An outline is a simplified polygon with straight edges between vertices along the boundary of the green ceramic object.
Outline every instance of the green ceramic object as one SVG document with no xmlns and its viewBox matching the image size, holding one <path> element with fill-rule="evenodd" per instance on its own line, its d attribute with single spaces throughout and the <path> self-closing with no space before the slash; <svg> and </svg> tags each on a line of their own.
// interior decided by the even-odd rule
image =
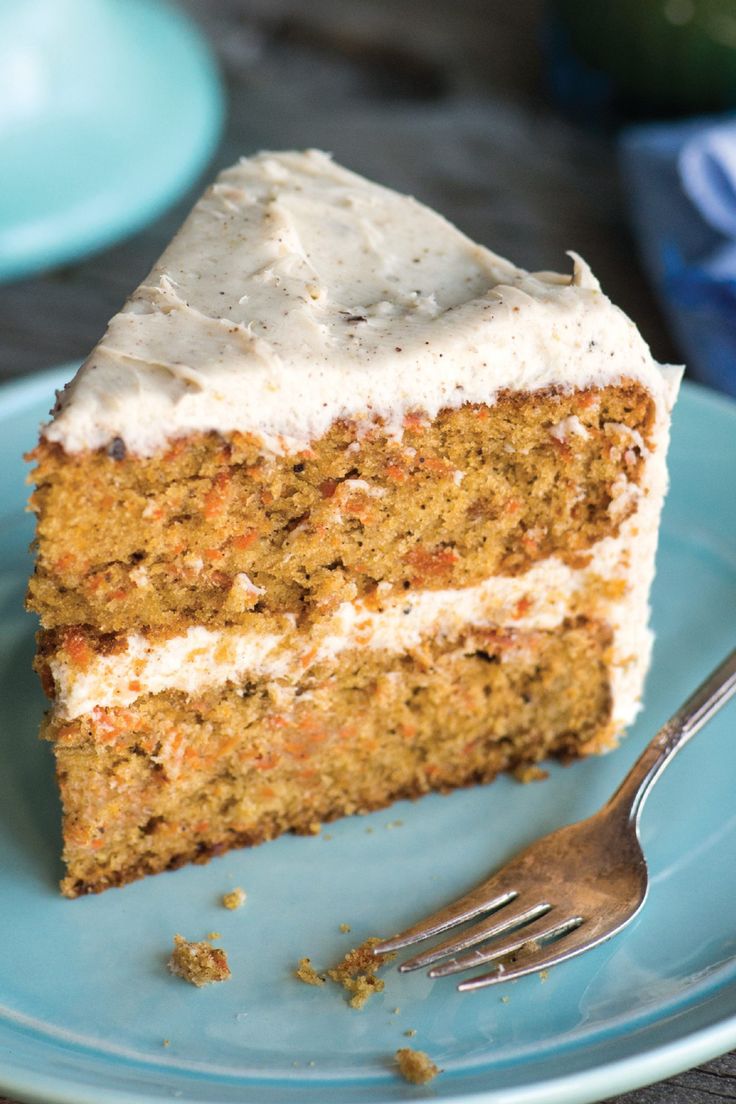
<svg viewBox="0 0 736 1104">
<path fill-rule="evenodd" d="M 622 98 L 651 112 L 683 113 L 721 110 L 736 106 L 736 3 L 732 0 L 554 0 L 553 7 L 568 31 L 573 48 L 584 62 L 608 75 Z"/>
</svg>

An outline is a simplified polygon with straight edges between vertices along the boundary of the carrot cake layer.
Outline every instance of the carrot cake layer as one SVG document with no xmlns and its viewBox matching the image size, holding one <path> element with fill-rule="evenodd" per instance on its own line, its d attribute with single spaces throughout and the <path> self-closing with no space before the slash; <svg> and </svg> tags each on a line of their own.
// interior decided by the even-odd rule
<svg viewBox="0 0 736 1104">
<path fill-rule="evenodd" d="M 36 564 L 28 604 L 41 618 L 37 667 L 52 704 L 43 732 L 54 744 L 63 799 L 67 894 L 74 896 L 286 831 L 308 831 L 320 820 L 379 807 L 399 796 L 462 785 L 554 755 L 574 756 L 609 747 L 637 713 L 651 648 L 648 602 L 666 477 L 665 455 L 680 370 L 657 365 L 633 323 L 608 301 L 585 263 L 574 254 L 571 275 L 526 272 L 469 239 L 427 207 L 338 167 L 325 153 L 259 153 L 222 173 L 60 396 L 35 450 Z"/>
<path fill-rule="evenodd" d="M 39 557 L 30 589 L 31 602 L 47 627 L 78 623 L 117 633 L 132 624 L 166 627 L 192 623 L 231 625 L 248 611 L 293 613 L 301 619 L 343 600 L 366 596 L 380 583 L 410 591 L 475 585 L 491 574 L 516 575 L 553 554 L 569 563 L 580 562 L 598 540 L 617 533 L 621 522 L 635 510 L 646 459 L 653 448 L 654 402 L 642 384 L 627 381 L 600 390 L 502 395 L 495 403 L 444 411 L 431 423 L 417 413 L 407 417 L 402 439 L 388 438 L 380 429 L 360 434 L 355 423 L 340 423 L 297 457 L 265 457 L 253 439 L 213 434 L 179 439 L 167 453 L 146 459 L 103 450 L 69 457 L 48 443 L 39 448 L 32 505 L 38 514 Z"/>
<path fill-rule="evenodd" d="M 500 771 L 533 764 L 550 755 L 573 757 L 604 749 L 613 739 L 608 658 L 610 629 L 581 618 L 546 632 L 470 630 L 454 641 L 431 642 L 399 654 L 355 649 L 332 662 L 317 664 L 291 685 L 263 678 L 191 695 L 173 690 L 142 697 L 129 707 L 98 707 L 68 723 L 53 715 L 43 734 L 54 742 L 63 805 L 67 895 L 92 892 L 243 844 L 260 842 L 288 830 L 312 832 L 321 821 L 382 807 L 394 799 L 491 779 Z"/>
</svg>

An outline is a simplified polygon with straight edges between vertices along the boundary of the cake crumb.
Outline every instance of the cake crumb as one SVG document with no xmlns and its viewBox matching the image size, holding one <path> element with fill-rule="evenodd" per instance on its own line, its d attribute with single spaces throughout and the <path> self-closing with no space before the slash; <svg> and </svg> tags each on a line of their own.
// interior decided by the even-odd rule
<svg viewBox="0 0 736 1104">
<path fill-rule="evenodd" d="M 172 974 L 176 975 L 198 987 L 211 983 L 230 979 L 231 975 L 226 954 L 222 949 L 214 948 L 206 941 L 196 942 L 187 940 L 177 933 L 174 937 L 174 950 L 168 962 L 168 967 Z"/>
<path fill-rule="evenodd" d="M 384 982 L 374 976 L 361 975 L 353 981 L 344 980 L 343 984 L 346 989 L 353 994 L 349 1002 L 350 1007 L 360 1011 L 363 1008 L 372 995 L 376 992 L 381 992 L 384 987 Z"/>
<path fill-rule="evenodd" d="M 322 833 L 322 838 L 327 841 L 331 841 L 333 837 L 331 833 Z"/>
<path fill-rule="evenodd" d="M 401 1048 L 396 1051 L 395 1058 L 398 1065 L 400 1074 L 408 1081 L 414 1084 L 426 1084 L 441 1072 L 439 1068 L 429 1057 L 425 1052 L 414 1050 L 410 1048 Z"/>
<path fill-rule="evenodd" d="M 513 770 L 513 774 L 517 781 L 526 784 L 536 781 L 541 781 L 549 778 L 549 771 L 542 768 L 534 764 L 523 764 L 518 766 Z"/>
<path fill-rule="evenodd" d="M 346 923 L 342 923 L 338 926 L 341 933 L 347 933 L 351 932 L 351 926 Z"/>
<path fill-rule="evenodd" d="M 235 910 L 241 908 L 246 899 L 246 893 L 241 887 L 237 887 L 222 896 L 222 903 L 225 908 L 229 910 Z"/>
<path fill-rule="evenodd" d="M 395 957 L 395 953 L 384 955 L 373 955 L 372 948 L 381 941 L 379 937 L 371 937 L 358 947 L 351 950 L 337 966 L 328 971 L 328 976 L 334 981 L 341 983 L 346 990 L 352 994 L 349 1004 L 356 1009 L 362 1009 L 369 998 L 375 993 L 384 990 L 384 981 L 376 976 L 378 969 Z"/>
<path fill-rule="evenodd" d="M 306 984 L 316 986 L 321 986 L 325 984 L 326 978 L 318 974 L 312 965 L 309 957 L 304 957 L 299 960 L 295 975 L 296 978 Z"/>
<path fill-rule="evenodd" d="M 546 968 L 539 973 L 540 979 L 543 983 L 547 981 L 549 976 L 549 972 Z"/>
<path fill-rule="evenodd" d="M 162 1046 L 167 1048 L 170 1044 L 170 1039 L 166 1038 L 165 1037 L 162 1041 Z"/>
<path fill-rule="evenodd" d="M 393 1009 L 393 1013 L 396 1014 L 400 1014 L 401 1010 L 398 1006 Z"/>
<path fill-rule="evenodd" d="M 509 996 L 505 995 L 500 998 L 501 1002 L 501 1003 L 508 1004 L 510 1000 Z"/>
<path fill-rule="evenodd" d="M 207 934 L 206 939 L 209 941 L 217 940 L 221 938 L 221 933 L 217 931 L 212 931 Z"/>
<path fill-rule="evenodd" d="M 416 1037 L 417 1033 L 416 1029 L 411 1028 L 404 1031 L 403 1034 L 407 1037 L 411 1038 Z"/>
</svg>

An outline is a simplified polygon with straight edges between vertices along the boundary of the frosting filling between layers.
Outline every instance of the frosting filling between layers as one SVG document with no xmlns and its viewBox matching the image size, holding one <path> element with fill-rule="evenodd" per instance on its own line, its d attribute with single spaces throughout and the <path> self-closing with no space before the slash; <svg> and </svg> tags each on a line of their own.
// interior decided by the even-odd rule
<svg viewBox="0 0 736 1104">
<path fill-rule="evenodd" d="M 351 647 L 403 652 L 419 646 L 428 636 L 452 641 L 468 629 L 498 628 L 521 633 L 558 628 L 567 616 L 589 615 L 607 621 L 614 630 L 612 684 L 616 722 L 625 725 L 633 715 L 650 648 L 646 596 L 656 534 L 642 525 L 640 510 L 638 532 L 599 542 L 586 569 L 573 569 L 552 557 L 519 577 L 494 577 L 479 585 L 457 590 L 417 591 L 399 599 L 391 598 L 377 603 L 345 602 L 305 634 L 285 623 L 283 633 L 261 633 L 234 629 L 214 630 L 194 625 L 183 634 L 152 642 L 141 634 L 128 635 L 126 651 L 95 655 L 85 664 L 77 667 L 58 654 L 49 662 L 56 688 L 55 708 L 67 721 L 102 708 L 129 707 L 139 696 L 175 689 L 191 695 L 229 683 L 237 685 L 252 678 L 296 680 L 313 665 L 332 660 Z M 609 580 L 617 580 L 623 596 L 608 597 L 605 587 Z M 629 565 L 632 559 L 637 563 L 635 575 Z"/>
</svg>

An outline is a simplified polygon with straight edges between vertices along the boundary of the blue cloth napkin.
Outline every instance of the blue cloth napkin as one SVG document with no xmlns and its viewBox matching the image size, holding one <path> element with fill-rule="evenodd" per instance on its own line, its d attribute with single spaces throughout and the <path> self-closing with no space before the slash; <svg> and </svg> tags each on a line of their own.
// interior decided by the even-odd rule
<svg viewBox="0 0 736 1104">
<path fill-rule="evenodd" d="M 692 376 L 736 397 L 736 116 L 698 119 L 672 124 L 652 124 L 629 127 L 621 136 L 621 161 L 644 263 L 658 291 Z"/>
</svg>

